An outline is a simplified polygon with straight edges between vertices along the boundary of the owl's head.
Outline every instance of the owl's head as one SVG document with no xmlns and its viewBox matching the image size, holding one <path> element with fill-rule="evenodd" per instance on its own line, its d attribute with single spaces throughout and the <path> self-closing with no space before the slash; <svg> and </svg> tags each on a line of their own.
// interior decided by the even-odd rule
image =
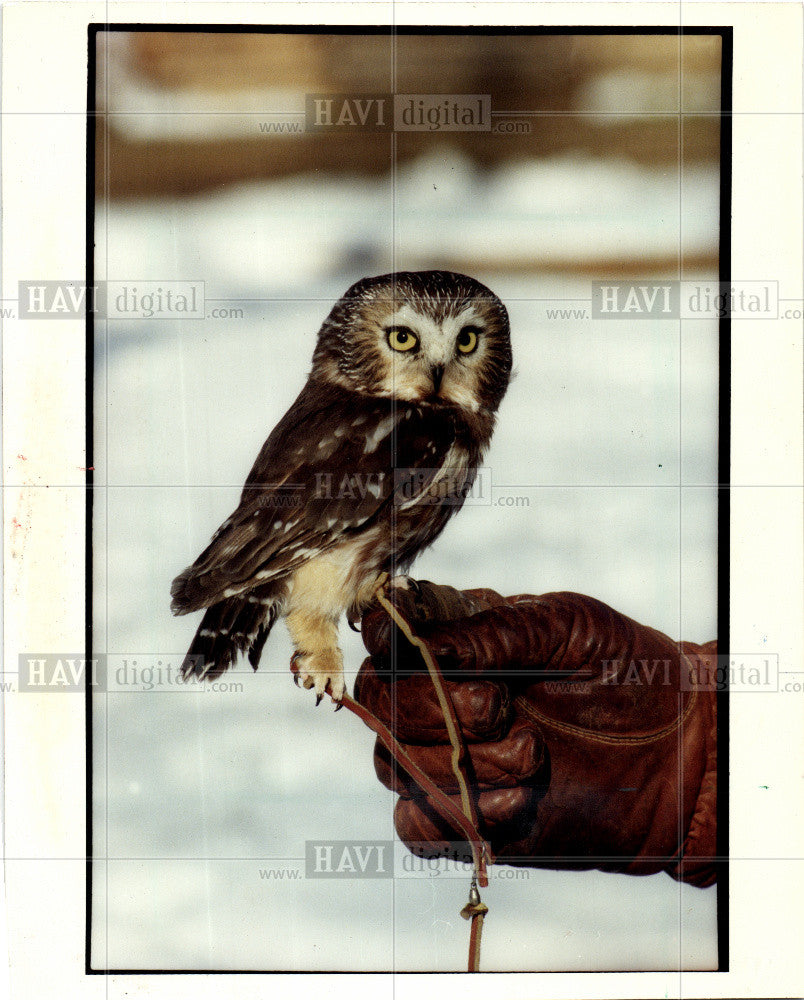
<svg viewBox="0 0 804 1000">
<path fill-rule="evenodd" d="M 465 275 L 444 271 L 401 272 L 363 279 L 352 286 L 334 306 L 319 332 L 313 363 L 312 376 L 367 395 L 388 397 L 414 402 L 452 404 L 473 412 L 497 410 L 509 383 L 512 363 L 508 314 L 502 302 L 484 285 Z"/>
</svg>

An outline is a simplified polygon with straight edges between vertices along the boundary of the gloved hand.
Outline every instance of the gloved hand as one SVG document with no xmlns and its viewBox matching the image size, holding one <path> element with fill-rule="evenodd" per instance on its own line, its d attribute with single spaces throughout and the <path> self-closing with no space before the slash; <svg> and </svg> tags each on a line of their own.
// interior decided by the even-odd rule
<svg viewBox="0 0 804 1000">
<path fill-rule="evenodd" d="M 678 643 L 587 596 L 569 593 L 504 598 L 491 590 L 458 591 L 424 582 L 389 588 L 386 595 L 438 660 L 470 755 L 469 777 L 477 798 L 482 832 L 499 863 L 556 868 L 596 868 L 642 875 L 660 871 L 704 887 L 715 882 L 716 719 L 714 687 L 715 647 Z M 407 642 L 382 607 L 374 603 L 362 617 L 363 640 L 370 655 L 358 674 L 354 697 L 389 727 L 418 765 L 459 805 L 447 731 L 434 689 L 418 649 Z M 430 857 L 452 854 L 456 834 L 378 740 L 374 762 L 380 780 L 399 795 L 394 821 L 400 838 L 417 854 Z"/>
</svg>

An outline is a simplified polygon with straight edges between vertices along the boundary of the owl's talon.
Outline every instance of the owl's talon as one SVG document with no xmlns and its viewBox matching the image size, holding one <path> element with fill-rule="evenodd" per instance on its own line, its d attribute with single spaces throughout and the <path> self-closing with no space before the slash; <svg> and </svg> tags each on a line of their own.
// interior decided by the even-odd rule
<svg viewBox="0 0 804 1000">
<path fill-rule="evenodd" d="M 298 687 L 299 685 L 299 667 L 297 662 L 300 654 L 295 651 L 291 657 L 289 670 L 290 668 L 294 683 Z"/>
<path fill-rule="evenodd" d="M 336 649 L 333 656 L 327 651 L 312 653 L 295 652 L 291 664 L 291 669 L 296 679 L 300 678 L 305 689 L 315 689 L 317 707 L 323 699 L 325 694 L 329 694 L 334 702 L 339 702 L 345 691 L 345 686 L 340 652 Z"/>
<path fill-rule="evenodd" d="M 335 707 L 334 711 L 336 712 L 340 711 L 343 707 L 343 703 L 342 701 L 338 701 L 336 702 L 335 703 Z"/>
</svg>

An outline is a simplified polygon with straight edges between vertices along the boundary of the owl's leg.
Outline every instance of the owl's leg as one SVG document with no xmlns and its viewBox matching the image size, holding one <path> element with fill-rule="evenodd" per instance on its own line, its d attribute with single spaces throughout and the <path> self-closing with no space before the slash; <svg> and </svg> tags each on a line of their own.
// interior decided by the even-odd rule
<svg viewBox="0 0 804 1000">
<path fill-rule="evenodd" d="M 358 626 L 366 609 L 375 598 L 378 592 L 388 586 L 389 578 L 385 571 L 376 576 L 369 575 L 358 587 L 353 601 L 347 610 L 347 620 L 353 631 L 360 632 Z"/>
<path fill-rule="evenodd" d="M 338 645 L 338 621 L 329 615 L 317 614 L 306 609 L 296 608 L 288 613 L 285 620 L 297 653 L 294 657 L 294 671 L 301 679 L 305 688 L 314 688 L 320 702 L 328 686 L 333 701 L 340 701 L 345 691 L 343 672 L 343 657 Z"/>
</svg>

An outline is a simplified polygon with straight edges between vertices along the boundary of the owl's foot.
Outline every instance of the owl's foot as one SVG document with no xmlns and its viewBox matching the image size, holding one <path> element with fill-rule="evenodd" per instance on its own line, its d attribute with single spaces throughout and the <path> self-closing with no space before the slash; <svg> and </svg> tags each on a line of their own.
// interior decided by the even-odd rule
<svg viewBox="0 0 804 1000">
<path fill-rule="evenodd" d="M 317 695 L 316 704 L 320 703 L 325 693 L 329 694 L 334 702 L 339 704 L 345 692 L 345 684 L 340 654 L 336 650 L 319 652 L 311 654 L 296 651 L 291 660 L 290 668 L 297 686 L 300 680 L 305 689 L 314 689 Z"/>
</svg>

